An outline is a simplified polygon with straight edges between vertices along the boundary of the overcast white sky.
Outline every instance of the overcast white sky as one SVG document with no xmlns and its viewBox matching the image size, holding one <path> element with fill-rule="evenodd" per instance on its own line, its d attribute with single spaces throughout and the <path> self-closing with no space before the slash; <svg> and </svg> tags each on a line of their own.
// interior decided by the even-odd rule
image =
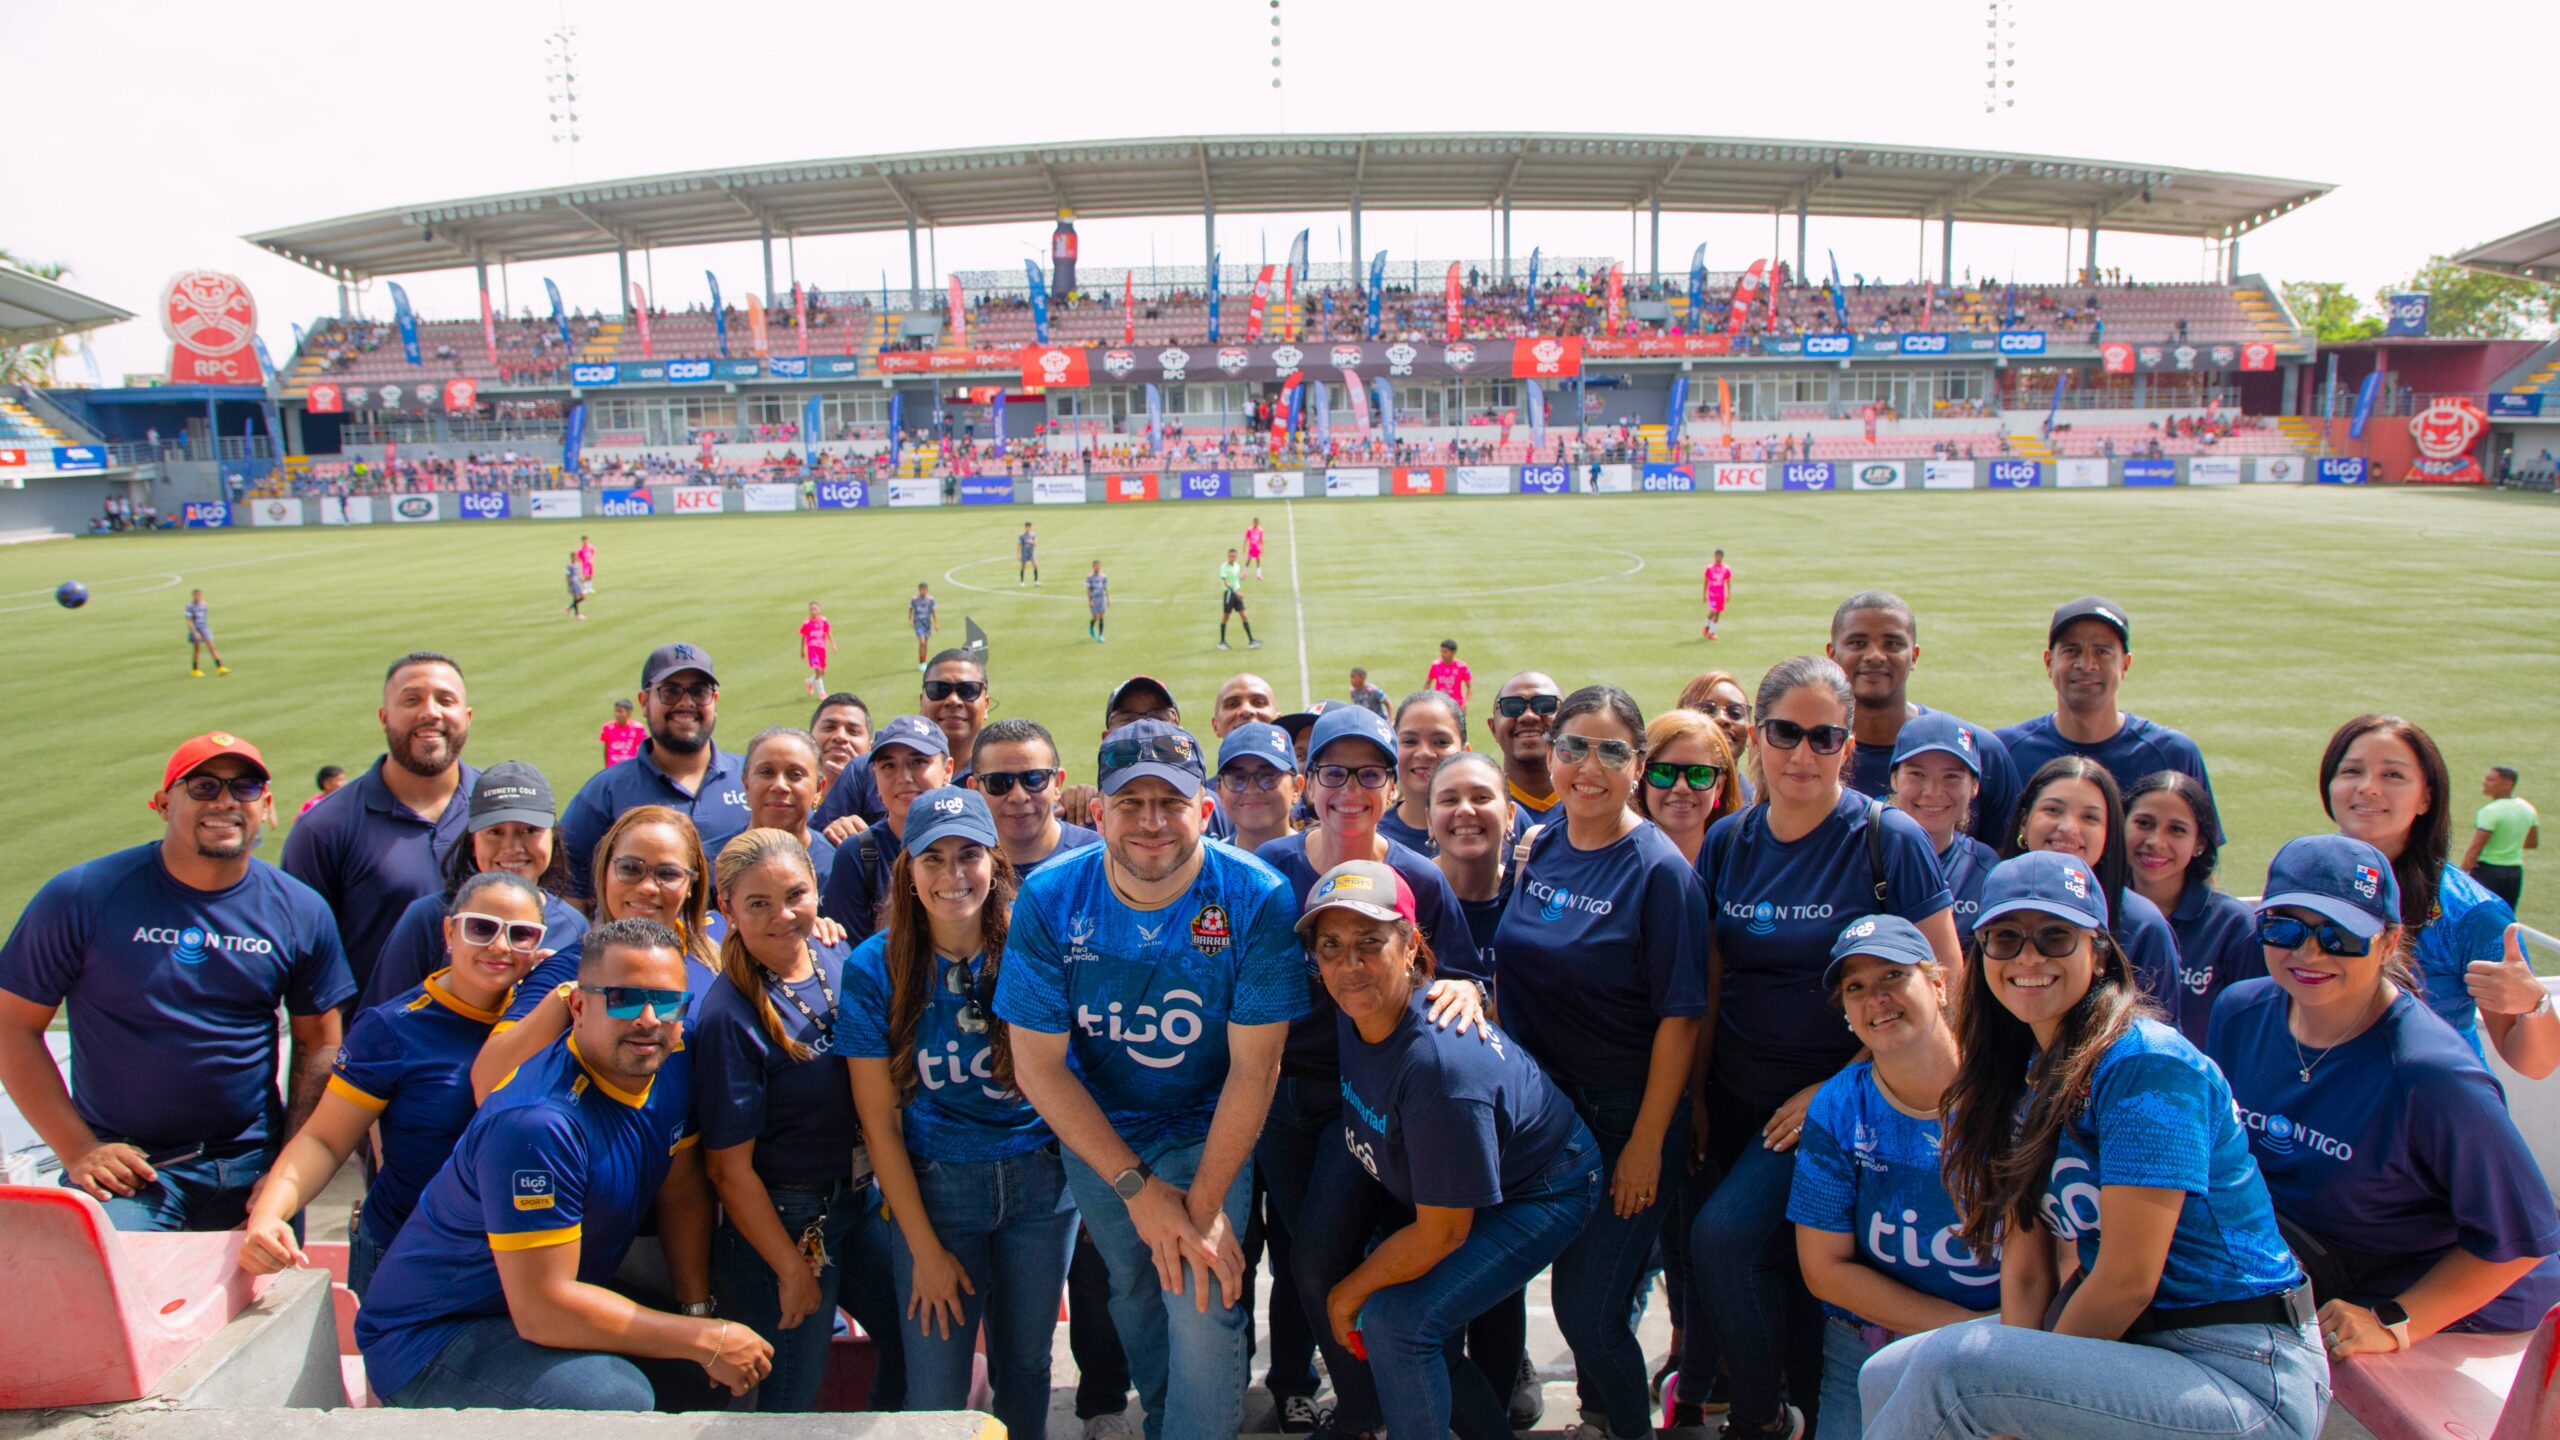
<svg viewBox="0 0 2560 1440">
<path fill-rule="evenodd" d="M 249 282 L 271 348 L 286 353 L 290 323 L 334 310 L 334 283 L 241 243 L 245 232 L 390 206 L 667 171 L 934 148 L 1208 133 L 1511 129 L 1715 135 L 2007 149 L 2333 182 L 2338 192 L 2244 241 L 2243 267 L 2281 279 L 2341 279 L 2366 293 L 2439 254 L 2505 234 L 2560 211 L 2549 177 L 2547 59 L 2560 51 L 2560 4 L 2435 0 L 2414 12 L 2353 0 L 2015 0 L 2015 108 L 1983 114 L 1984 0 L 1840 0 L 1782 9 L 1627 0 L 1601 6 L 1282 0 L 1285 89 L 1273 91 L 1268 0 L 1108 0 L 1096 5 L 762 3 L 728 8 L 659 0 L 448 0 L 440 6 L 0 2 L 15 133 L 0 248 L 73 266 L 72 285 L 148 317 L 160 283 L 182 267 L 220 267 Z M 1079 223 L 1087 264 L 1199 263 L 1198 220 Z M 802 241 L 799 277 L 831 288 L 905 280 L 902 234 Z M 2069 262 L 2060 232 L 1959 227 L 1957 268 L 2057 280 Z M 1481 214 L 1368 215 L 1364 237 L 1401 258 L 1487 255 Z M 1513 252 L 1613 255 L 1642 268 L 1623 215 L 1516 215 Z M 1843 272 L 1915 276 L 1915 224 L 1816 220 L 1811 246 L 1836 249 Z M 1719 269 L 1770 249 L 1767 217 L 1665 216 L 1663 247 L 1675 267 L 1701 239 Z M 658 253 L 656 299 L 696 302 L 706 266 L 739 296 L 761 275 L 754 246 Z M 936 237 L 939 270 L 1013 267 L 1045 240 L 1045 225 L 945 231 Z M 577 29 L 581 145 L 550 142 L 543 37 L 565 20 Z M 538 306 L 546 272 L 580 308 L 614 304 L 610 257 L 513 267 L 513 303 Z M 1341 219 L 1221 215 L 1220 244 L 1233 259 L 1312 223 L 1316 260 L 1339 259 Z M 2158 279 L 2201 279 L 2205 258 L 2195 242 L 2103 236 L 2101 259 Z M 165 367 L 167 344 L 148 318 L 97 336 L 105 378 Z M 476 314 L 468 269 L 403 281 L 430 317 Z"/>
</svg>

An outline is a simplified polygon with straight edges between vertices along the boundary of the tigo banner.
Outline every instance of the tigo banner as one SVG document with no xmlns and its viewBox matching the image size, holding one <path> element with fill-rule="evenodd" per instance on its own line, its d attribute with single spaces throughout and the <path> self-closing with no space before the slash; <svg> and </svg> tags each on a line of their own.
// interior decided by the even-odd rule
<svg viewBox="0 0 2560 1440">
<path fill-rule="evenodd" d="M 2328 457 L 2317 460 L 2316 481 L 2323 484 L 2363 484 L 2367 477 L 2367 461 L 2361 457 Z"/>
<path fill-rule="evenodd" d="M 1442 467 L 1395 467 L 1391 472 L 1391 492 L 1398 496 L 1446 494 L 1445 473 Z"/>
<path fill-rule="evenodd" d="M 510 496 L 505 492 L 480 492 L 466 491 L 455 494 L 459 519 L 467 520 L 502 520 L 510 517 Z"/>
<path fill-rule="evenodd" d="M 1725 462 L 1714 465 L 1714 488 L 1717 493 L 1763 493 L 1767 492 L 1770 467 L 1764 463 L 1743 463 Z"/>
<path fill-rule="evenodd" d="M 1989 489 L 2031 489 L 2042 487 L 2042 463 L 2032 459 L 1995 459 L 1988 462 Z"/>
<path fill-rule="evenodd" d="M 1520 468 L 1518 479 L 1519 492 L 1526 494 L 1561 495 L 1570 491 L 1572 473 L 1570 467 L 1562 465 L 1527 465 Z"/>
<path fill-rule="evenodd" d="M 1450 490 L 1452 494 L 1477 496 L 1506 494 L 1512 491 L 1512 474 L 1506 466 L 1457 466 L 1450 470 Z"/>
<path fill-rule="evenodd" d="M 860 479 L 823 479 L 818 482 L 816 496 L 818 509 L 856 509 L 868 507 L 870 498 L 868 482 Z"/>
<path fill-rule="evenodd" d="M 188 502 L 183 505 L 182 524 L 184 528 L 227 528 L 233 525 L 232 509 L 227 503 L 218 502 Z"/>
<path fill-rule="evenodd" d="M 1782 490 L 1793 492 L 1828 491 L 1837 488 L 1839 481 L 1839 470 L 1832 461 L 1799 461 L 1785 463 L 1781 469 Z"/>
<path fill-rule="evenodd" d="M 1037 505 L 1084 504 L 1086 500 L 1086 483 L 1083 475 L 1045 475 L 1033 477 L 1033 503 Z"/>
<path fill-rule="evenodd" d="M 1231 472 L 1220 470 L 1180 472 L 1178 499 L 1230 499 L 1232 478 Z"/>
</svg>

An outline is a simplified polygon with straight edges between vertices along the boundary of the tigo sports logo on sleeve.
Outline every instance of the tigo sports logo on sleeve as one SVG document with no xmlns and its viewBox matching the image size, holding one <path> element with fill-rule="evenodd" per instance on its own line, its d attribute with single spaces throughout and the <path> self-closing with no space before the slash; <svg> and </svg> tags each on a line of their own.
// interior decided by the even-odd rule
<svg viewBox="0 0 2560 1440">
<path fill-rule="evenodd" d="M 554 1208 L 556 1200 L 553 1178 L 549 1172 L 537 1170 L 520 1170 L 513 1173 L 512 1186 L 513 1208 L 519 1212 L 548 1210 Z"/>
</svg>

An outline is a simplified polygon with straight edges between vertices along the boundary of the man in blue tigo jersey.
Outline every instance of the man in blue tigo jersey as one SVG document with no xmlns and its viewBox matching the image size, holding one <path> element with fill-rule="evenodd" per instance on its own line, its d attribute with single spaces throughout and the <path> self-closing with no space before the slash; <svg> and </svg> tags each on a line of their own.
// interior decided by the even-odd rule
<svg viewBox="0 0 2560 1440">
<path fill-rule="evenodd" d="M 1106 734 L 1098 762 L 1102 843 L 1053 860 L 1026 881 L 1016 905 L 994 1008 L 1011 1027 L 1018 1085 L 1066 1146 L 1069 1187 L 1111 1275 L 1111 1310 L 1146 1408 L 1148 1440 L 1232 1437 L 1239 1428 L 1247 1375 L 1242 1242 L 1252 1149 L 1273 1095 L 1287 1024 L 1310 1006 L 1309 980 L 1292 928 L 1295 908 L 1285 882 L 1266 865 L 1230 847 L 1202 843 L 1204 766 L 1198 741 L 1174 724 L 1140 720 Z"/>
<path fill-rule="evenodd" d="M 2044 662 L 2056 695 L 2055 711 L 1999 729 L 1996 737 L 2005 745 L 2022 787 L 2048 761 L 2069 754 L 2085 755 L 2105 767 L 2123 791 L 2148 774 L 2173 769 L 2212 789 L 2200 748 L 2185 734 L 2117 707 L 2118 689 L 2131 667 L 2129 621 L 2123 610 L 2101 596 L 2086 596 L 2061 606 L 2051 619 Z"/>
</svg>

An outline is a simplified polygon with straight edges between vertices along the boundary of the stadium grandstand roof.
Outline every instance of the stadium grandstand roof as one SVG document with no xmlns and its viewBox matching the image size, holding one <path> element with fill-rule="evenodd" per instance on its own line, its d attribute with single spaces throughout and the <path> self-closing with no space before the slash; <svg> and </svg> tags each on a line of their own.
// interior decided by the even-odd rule
<svg viewBox="0 0 2560 1440">
<path fill-rule="evenodd" d="M 2468 268 L 2553 283 L 2560 283 L 2560 217 L 2555 217 L 2510 235 L 2450 256 L 2451 262 Z"/>
<path fill-rule="evenodd" d="M 831 159 L 659 175 L 398 207 L 247 235 L 248 242 L 342 280 L 638 249 L 947 226 L 1049 221 L 1065 208 L 1083 219 L 1320 211 L 1360 206 L 1383 212 L 1512 208 L 1529 211 L 1662 209 L 1676 213 L 1805 212 L 1817 216 L 2050 225 L 2201 238 L 2240 235 L 2329 192 L 2324 183 L 2051 156 L 1878 145 L 1707 137 L 1517 133 L 1410 133 L 1288 136 L 1209 136 L 1012 146 Z"/>
<path fill-rule="evenodd" d="M 37 343 L 98 328 L 133 318 L 132 313 L 43 278 L 0 263 L 0 345 L 11 346 Z"/>
</svg>

